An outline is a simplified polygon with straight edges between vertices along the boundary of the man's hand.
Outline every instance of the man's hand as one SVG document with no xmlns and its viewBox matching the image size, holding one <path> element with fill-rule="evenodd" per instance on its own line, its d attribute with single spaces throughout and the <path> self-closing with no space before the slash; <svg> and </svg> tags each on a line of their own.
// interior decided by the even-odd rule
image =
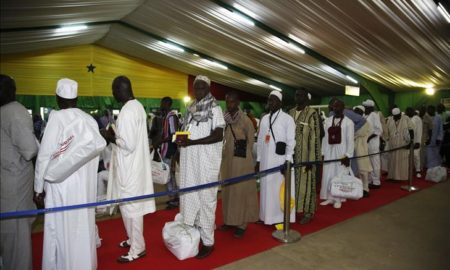
<svg viewBox="0 0 450 270">
<path fill-rule="evenodd" d="M 305 171 L 309 171 L 312 170 L 313 166 L 312 164 L 308 164 L 303 167 L 305 167 Z"/>
<path fill-rule="evenodd" d="M 351 166 L 350 165 L 350 159 L 346 156 L 341 159 L 341 164 L 347 167 Z"/>
<path fill-rule="evenodd" d="M 35 193 L 33 200 L 36 205 L 38 209 L 42 209 L 45 208 L 45 200 L 44 202 L 45 195 L 45 191 L 41 192 L 43 193 Z"/>
<path fill-rule="evenodd" d="M 420 143 L 415 143 L 414 145 L 414 149 L 419 149 L 420 147 Z"/>
<path fill-rule="evenodd" d="M 255 166 L 255 173 L 259 173 L 260 169 L 260 162 L 257 162 Z"/>
<path fill-rule="evenodd" d="M 429 138 L 425 143 L 426 146 L 430 145 L 431 142 Z"/>
<path fill-rule="evenodd" d="M 116 138 L 114 130 L 111 128 L 107 129 L 104 129 L 100 130 L 100 134 L 104 137 L 105 140 L 111 143 L 115 143 Z"/>
<path fill-rule="evenodd" d="M 186 147 L 192 145 L 196 144 L 195 143 L 194 141 L 189 139 L 184 139 L 186 140 L 177 140 L 176 143 L 179 147 Z"/>
</svg>

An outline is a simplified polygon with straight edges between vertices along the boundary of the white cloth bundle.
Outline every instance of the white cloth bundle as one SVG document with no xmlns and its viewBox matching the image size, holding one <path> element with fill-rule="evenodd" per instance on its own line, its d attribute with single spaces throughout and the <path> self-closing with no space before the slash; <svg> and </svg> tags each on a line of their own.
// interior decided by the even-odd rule
<svg viewBox="0 0 450 270">
<path fill-rule="evenodd" d="M 170 178 L 170 164 L 166 164 L 162 159 L 159 151 L 160 150 L 156 151 L 160 158 L 160 162 L 154 161 L 153 159 L 155 151 L 154 149 L 151 153 L 150 157 L 152 161 L 152 167 L 151 165 L 152 171 L 152 179 L 153 183 L 160 184 L 164 185 L 168 183 Z"/>
<path fill-rule="evenodd" d="M 346 167 L 340 174 L 331 179 L 330 184 L 330 192 L 332 196 L 342 198 L 357 200 L 363 197 L 363 185 L 361 180 L 355 177 L 352 171 L 349 167 Z"/>
<path fill-rule="evenodd" d="M 101 151 L 105 148 L 106 142 L 97 130 L 95 130 L 92 126 L 85 124 L 85 120 L 81 118 L 77 118 L 72 123 L 65 127 L 59 135 L 57 143 L 58 145 L 57 150 L 52 154 L 44 175 L 44 179 L 51 182 L 59 182 L 63 181 L 84 165 L 95 157 L 99 155 Z"/>
<path fill-rule="evenodd" d="M 165 246 L 180 260 L 182 260 L 193 257 L 197 255 L 199 250 L 200 232 L 195 227 L 187 225 L 182 222 L 182 217 L 179 212 L 176 216 L 174 221 L 166 223 L 162 231 L 162 234 Z"/>
</svg>

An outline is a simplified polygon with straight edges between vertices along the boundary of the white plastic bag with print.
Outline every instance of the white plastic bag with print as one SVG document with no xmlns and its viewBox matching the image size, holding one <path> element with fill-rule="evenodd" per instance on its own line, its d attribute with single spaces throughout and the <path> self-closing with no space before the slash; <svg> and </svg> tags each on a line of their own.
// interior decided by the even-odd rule
<svg viewBox="0 0 450 270">
<path fill-rule="evenodd" d="M 340 174 L 331 179 L 330 184 L 330 192 L 332 196 L 342 198 L 357 200 L 363 197 L 363 185 L 361 180 L 355 177 L 352 171 L 349 167 L 346 167 Z"/>
<path fill-rule="evenodd" d="M 176 216 L 174 221 L 166 223 L 162 231 L 162 234 L 165 246 L 180 260 L 185 260 L 185 259 L 193 257 L 197 255 L 199 250 L 200 234 L 197 228 L 187 225 L 182 222 L 182 217 L 180 213 L 176 215 Z"/>
</svg>

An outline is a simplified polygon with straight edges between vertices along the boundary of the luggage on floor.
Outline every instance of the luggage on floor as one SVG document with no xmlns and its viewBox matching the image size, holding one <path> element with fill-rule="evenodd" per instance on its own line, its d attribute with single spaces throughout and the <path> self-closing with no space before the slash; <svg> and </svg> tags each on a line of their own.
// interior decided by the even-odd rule
<svg viewBox="0 0 450 270">
<path fill-rule="evenodd" d="M 193 257 L 197 255 L 199 250 L 200 233 L 196 227 L 190 226 L 183 223 L 181 214 L 177 214 L 174 221 L 166 223 L 162 231 L 163 238 L 165 246 L 180 260 L 182 260 Z"/>
<path fill-rule="evenodd" d="M 363 185 L 361 180 L 355 177 L 352 171 L 349 167 L 345 167 L 340 174 L 331 179 L 330 184 L 330 191 L 331 195 L 335 197 L 342 198 L 357 200 L 363 197 Z"/>
</svg>

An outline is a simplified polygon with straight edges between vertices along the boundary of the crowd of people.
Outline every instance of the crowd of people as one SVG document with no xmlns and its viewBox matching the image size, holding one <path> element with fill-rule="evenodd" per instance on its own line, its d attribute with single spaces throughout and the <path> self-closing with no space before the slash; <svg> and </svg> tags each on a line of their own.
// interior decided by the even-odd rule
<svg viewBox="0 0 450 270">
<path fill-rule="evenodd" d="M 303 87 L 295 92 L 296 106 L 287 112 L 283 111 L 283 94 L 279 91 L 270 92 L 267 102 L 267 111 L 259 122 L 240 108 L 240 98 L 237 92 L 227 93 L 224 113 L 210 90 L 210 78 L 200 75 L 193 82 L 195 100 L 188 106 L 185 115 L 181 116 L 172 110 L 172 98 L 162 98 L 159 116 L 149 125 L 144 107 L 134 96 L 131 82 L 126 76 L 119 76 L 112 81 L 112 96 L 123 105 L 116 120 L 108 111 L 97 121 L 90 115 L 77 108 L 78 83 L 68 78 L 57 81 L 56 96 L 59 110 L 53 110 L 42 132 L 43 119 L 32 119 L 25 107 L 15 100 L 15 81 L 7 75 L 0 75 L 1 95 L 1 212 L 28 210 L 44 204 L 46 208 L 92 202 L 97 200 L 124 198 L 154 193 L 151 156 L 171 166 L 167 188 L 171 193 L 166 209 L 179 208 L 182 223 L 199 229 L 201 241 L 197 259 L 207 258 L 213 251 L 215 242 L 214 230 L 234 230 L 234 237 L 243 238 L 249 223 L 276 225 L 283 222 L 283 206 L 279 196 L 284 177 L 282 170 L 262 176 L 259 180 L 259 199 L 257 178 L 225 185 L 221 189 L 223 225 L 216 227 L 216 211 L 219 187 L 215 186 L 176 195 L 176 190 L 249 174 L 279 166 L 288 162 L 297 163 L 315 161 L 294 169 L 292 196 L 295 202 L 289 221 L 307 224 L 314 221 L 319 193 L 320 205 L 331 205 L 338 210 L 346 200 L 330 194 L 329 183 L 333 177 L 350 168 L 363 183 L 364 197 L 368 197 L 371 189 L 382 188 L 381 175 L 386 171 L 388 180 L 399 181 L 408 180 L 409 145 L 414 144 L 414 165 L 417 177 L 422 179 L 424 171 L 443 164 L 442 153 L 448 163 L 448 128 L 444 137 L 443 105 L 423 107 L 417 111 L 409 107 L 403 114 L 398 107 L 392 108 L 390 117 L 385 118 L 381 112 L 375 110 L 375 101 L 368 100 L 352 108 L 346 108 L 342 100 L 333 97 L 329 103 L 329 115 L 324 120 L 320 112 L 311 107 L 311 94 Z M 97 269 L 95 211 L 94 207 L 74 210 L 46 213 L 44 226 L 43 269 Z M 31 216 L 1 220 L 1 256 L 4 269 L 31 269 Z M 120 263 L 129 263 L 146 255 L 143 216 L 156 211 L 155 199 L 119 203 L 119 207 L 127 237 L 117 245 L 127 251 L 116 260 Z M 321 160 L 340 160 L 322 166 Z M 392 152 L 376 154 L 389 148 Z M 177 131 L 183 131 L 183 136 L 178 136 Z M 369 157 L 353 158 L 373 154 Z"/>
</svg>

